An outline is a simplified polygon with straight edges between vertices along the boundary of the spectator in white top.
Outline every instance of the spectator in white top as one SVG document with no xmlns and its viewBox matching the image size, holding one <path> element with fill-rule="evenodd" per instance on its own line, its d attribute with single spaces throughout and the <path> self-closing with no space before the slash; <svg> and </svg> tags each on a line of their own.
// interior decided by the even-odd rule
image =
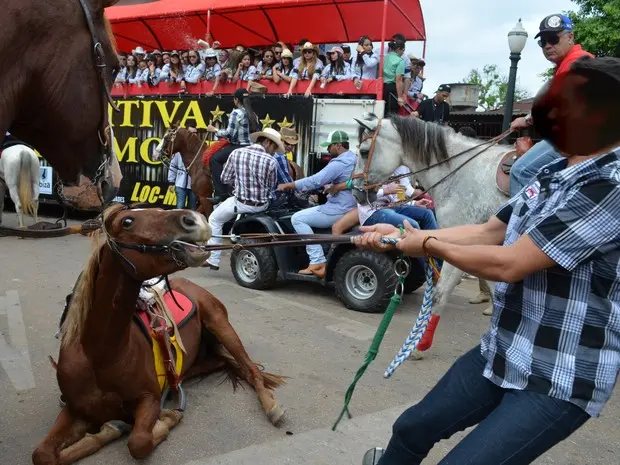
<svg viewBox="0 0 620 465">
<path fill-rule="evenodd" d="M 332 47 L 328 53 L 328 59 L 329 61 L 326 67 L 322 70 L 321 79 L 322 87 L 333 81 L 342 81 L 352 79 L 352 75 L 349 63 L 345 62 L 343 56 L 343 49 L 340 47 Z"/>
<path fill-rule="evenodd" d="M 185 70 L 185 81 L 194 84 L 199 82 L 204 75 L 206 65 L 200 61 L 199 53 L 195 50 L 190 50 L 188 56 L 189 60 L 189 64 Z"/>
<path fill-rule="evenodd" d="M 156 58 L 152 55 L 147 55 L 147 60 L 146 58 L 147 66 L 146 81 L 149 85 L 154 86 L 158 85 L 160 81 L 161 70 L 156 66 Z"/>
<path fill-rule="evenodd" d="M 256 66 L 252 65 L 252 61 L 251 54 L 247 51 L 242 53 L 241 59 L 234 74 L 233 79 L 233 83 L 240 81 L 253 81 L 257 79 L 257 71 Z"/>
<path fill-rule="evenodd" d="M 217 51 L 213 49 L 207 49 L 205 52 L 205 68 L 204 72 L 203 79 L 209 81 L 215 81 L 221 72 L 221 68 L 217 60 Z"/>
<path fill-rule="evenodd" d="M 137 62 L 139 62 L 141 60 L 143 60 L 146 54 L 145 50 L 140 46 L 139 46 L 135 48 L 137 49 L 132 50 L 132 56 L 133 54 L 136 58 Z"/>
<path fill-rule="evenodd" d="M 147 65 L 146 60 L 140 60 L 138 63 L 138 70 L 134 79 L 129 81 L 131 83 L 140 85 L 147 82 L 148 73 L 148 69 Z"/>
<path fill-rule="evenodd" d="M 179 53 L 176 51 L 172 51 L 170 54 L 170 63 L 163 66 L 160 76 L 160 80 L 170 83 L 179 83 L 183 81 L 184 74 L 180 59 Z"/>
<path fill-rule="evenodd" d="M 355 76 L 355 81 L 357 89 L 361 88 L 361 80 L 366 79 L 378 79 L 378 69 L 380 58 L 373 50 L 373 44 L 371 39 L 367 36 L 363 36 L 360 40 L 357 47 L 357 54 L 356 59 L 352 66 L 352 70 Z"/>
<path fill-rule="evenodd" d="M 343 52 L 343 57 L 344 61 L 350 65 L 351 67 L 352 63 L 352 58 L 351 49 L 349 45 L 344 45 L 342 46 Z"/>
<path fill-rule="evenodd" d="M 277 82 L 284 81 L 290 83 L 292 79 L 291 75 L 294 69 L 293 62 L 293 54 L 290 49 L 287 48 L 282 51 L 280 58 L 280 62 L 275 66 L 274 82 L 279 83 Z"/>
<path fill-rule="evenodd" d="M 168 52 L 163 52 L 162 56 L 162 60 L 163 64 L 162 67 L 170 63 L 170 53 Z"/>
<path fill-rule="evenodd" d="M 126 68 L 125 79 L 123 82 L 130 83 L 137 83 L 136 79 L 139 70 L 137 66 L 137 58 L 133 55 L 127 55 L 127 64 Z"/>
<path fill-rule="evenodd" d="M 151 55 L 153 55 L 155 59 L 155 63 L 156 67 L 160 69 L 162 68 L 164 63 L 163 60 L 162 53 L 158 50 L 156 49 L 152 51 Z"/>
<path fill-rule="evenodd" d="M 257 71 L 260 79 L 270 80 L 274 80 L 276 62 L 275 57 L 275 53 L 271 50 L 265 50 L 263 54 L 263 60 L 259 64 Z"/>
<path fill-rule="evenodd" d="M 318 58 L 318 50 L 311 42 L 306 42 L 302 48 L 302 56 L 294 61 L 294 68 L 291 74 L 291 81 L 288 92 L 284 95 L 288 96 L 292 95 L 294 89 L 299 79 L 300 80 L 311 80 L 304 95 L 309 98 L 312 94 L 312 90 L 317 81 L 320 77 L 323 68 L 323 64 Z"/>
<path fill-rule="evenodd" d="M 272 51 L 274 54 L 274 63 L 276 64 L 280 62 L 282 53 L 285 47 L 280 43 L 275 43 L 272 47 Z"/>
</svg>

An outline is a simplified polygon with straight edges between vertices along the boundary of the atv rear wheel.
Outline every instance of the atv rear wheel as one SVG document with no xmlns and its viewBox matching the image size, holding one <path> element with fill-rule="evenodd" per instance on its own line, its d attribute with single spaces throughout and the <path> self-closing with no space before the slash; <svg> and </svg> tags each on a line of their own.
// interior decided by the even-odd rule
<svg viewBox="0 0 620 465">
<path fill-rule="evenodd" d="M 234 277 L 238 284 L 244 287 L 259 290 L 264 290 L 273 287 L 277 279 L 278 268 L 276 259 L 272 249 L 259 247 L 259 248 L 246 249 L 242 248 L 238 249 L 233 249 L 230 260 L 231 268 Z M 257 240 L 249 240 L 245 243 L 252 242 L 257 242 Z"/>
</svg>

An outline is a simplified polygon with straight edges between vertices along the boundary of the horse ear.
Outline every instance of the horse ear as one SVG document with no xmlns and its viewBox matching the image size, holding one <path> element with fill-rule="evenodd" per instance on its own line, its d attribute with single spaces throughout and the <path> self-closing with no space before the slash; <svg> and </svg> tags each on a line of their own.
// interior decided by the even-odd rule
<svg viewBox="0 0 620 465">
<path fill-rule="evenodd" d="M 374 131 L 374 128 L 372 127 L 366 122 L 356 118 L 353 118 L 359 125 L 365 128 L 370 131 Z"/>
</svg>

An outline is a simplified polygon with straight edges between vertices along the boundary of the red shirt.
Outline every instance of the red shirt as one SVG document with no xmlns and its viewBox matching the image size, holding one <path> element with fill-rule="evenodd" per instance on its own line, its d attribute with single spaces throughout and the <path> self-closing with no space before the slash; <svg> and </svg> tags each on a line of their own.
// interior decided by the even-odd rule
<svg viewBox="0 0 620 465">
<path fill-rule="evenodd" d="M 592 54 L 582 49 L 581 45 L 574 45 L 569 51 L 556 68 L 554 73 L 554 77 L 568 72 L 572 64 L 577 60 L 582 57 L 586 56 L 591 58 L 595 58 Z"/>
</svg>

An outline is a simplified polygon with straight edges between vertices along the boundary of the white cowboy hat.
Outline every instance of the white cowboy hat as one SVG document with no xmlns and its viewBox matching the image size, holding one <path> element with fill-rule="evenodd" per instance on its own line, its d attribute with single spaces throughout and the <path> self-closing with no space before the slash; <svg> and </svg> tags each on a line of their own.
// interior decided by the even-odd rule
<svg viewBox="0 0 620 465">
<path fill-rule="evenodd" d="M 146 54 L 145 50 L 140 46 L 137 46 L 132 52 L 132 54 Z"/>
<path fill-rule="evenodd" d="M 276 144 L 278 148 L 278 153 L 284 153 L 285 149 L 279 132 L 272 128 L 266 128 L 262 131 L 259 131 L 251 134 L 250 138 L 253 143 L 256 143 L 257 139 L 261 137 L 267 138 Z"/>
</svg>

